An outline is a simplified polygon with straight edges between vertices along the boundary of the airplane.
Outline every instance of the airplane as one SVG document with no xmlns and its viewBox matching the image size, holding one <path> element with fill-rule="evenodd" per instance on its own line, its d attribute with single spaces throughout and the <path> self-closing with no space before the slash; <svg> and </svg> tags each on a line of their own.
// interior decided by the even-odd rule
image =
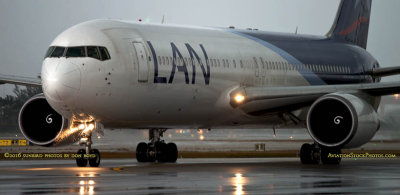
<svg viewBox="0 0 400 195">
<path fill-rule="evenodd" d="M 32 97 L 23 105 L 18 118 L 20 129 L 25 137 L 33 144 L 48 147 L 77 143 L 85 147 L 76 152 L 82 156 L 76 159 L 77 167 L 89 166 L 96 167 L 100 165 L 100 152 L 92 147 L 91 134 L 96 131 L 101 132 L 105 128 L 149 129 L 149 141 L 138 143 L 136 150 L 137 162 L 176 162 L 178 152 L 177 145 L 163 140 L 163 133 L 169 129 L 225 129 L 246 128 L 250 129 L 273 128 L 280 125 L 306 127 L 314 142 L 303 144 L 300 150 L 300 159 L 303 164 L 340 164 L 340 155 L 332 157 L 328 154 L 340 154 L 342 148 L 357 148 L 370 141 L 381 125 L 377 113 L 381 95 L 400 93 L 400 82 L 380 82 L 382 77 L 399 74 L 400 67 L 381 68 L 377 60 L 366 50 L 372 0 L 342 0 L 332 27 L 326 35 L 321 36 L 266 32 L 262 30 L 226 28 L 200 27 L 145 23 L 114 20 L 93 20 L 76 25 L 59 34 L 51 44 L 44 58 L 40 81 L 34 81 L 24 78 L 0 76 L 0 83 L 9 83 L 42 87 L 43 93 Z"/>
</svg>

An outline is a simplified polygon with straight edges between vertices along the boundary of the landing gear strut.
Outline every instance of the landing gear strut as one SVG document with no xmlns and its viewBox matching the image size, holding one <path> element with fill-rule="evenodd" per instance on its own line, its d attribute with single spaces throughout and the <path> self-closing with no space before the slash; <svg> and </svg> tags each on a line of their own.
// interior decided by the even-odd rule
<svg viewBox="0 0 400 195">
<path fill-rule="evenodd" d="M 149 138 L 150 142 L 146 143 L 142 142 L 137 145 L 136 153 L 136 157 L 138 162 L 156 162 L 154 161 L 163 162 L 176 162 L 178 156 L 178 152 L 177 147 L 175 143 L 168 143 L 168 144 L 163 140 L 161 140 L 161 137 L 163 137 L 163 133 L 168 129 L 149 129 Z"/>
<path fill-rule="evenodd" d="M 322 164 L 340 164 L 341 160 L 340 153 L 341 155 L 341 149 L 339 148 L 333 148 L 321 146 L 315 143 L 311 145 L 311 144 L 307 143 L 303 144 L 300 150 L 300 159 L 303 165 L 304 164 L 318 164 L 322 161 Z"/>
<path fill-rule="evenodd" d="M 79 149 L 77 153 L 80 157 L 75 159 L 78 167 L 86 167 L 89 161 L 89 165 L 92 167 L 98 167 L 100 164 L 100 154 L 99 150 L 95 149 L 91 149 L 92 142 L 91 139 L 91 133 L 88 135 L 87 135 L 84 137 L 79 141 L 79 145 L 84 145 L 85 147 L 85 149 Z"/>
</svg>

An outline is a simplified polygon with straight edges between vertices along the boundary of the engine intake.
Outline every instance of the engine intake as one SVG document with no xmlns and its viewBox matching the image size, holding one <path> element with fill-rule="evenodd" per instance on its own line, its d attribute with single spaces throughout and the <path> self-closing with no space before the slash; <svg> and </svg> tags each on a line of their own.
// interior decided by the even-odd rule
<svg viewBox="0 0 400 195">
<path fill-rule="evenodd" d="M 29 141 L 37 145 L 45 146 L 49 146 L 54 144 L 62 132 L 66 131 L 69 127 L 69 121 L 55 111 L 48 103 L 43 94 L 38 94 L 27 101 L 23 106 L 20 111 L 19 116 L 19 126 L 22 133 Z"/>
<path fill-rule="evenodd" d="M 321 145 L 329 147 L 335 147 L 352 148 L 361 146 L 371 140 L 379 128 L 379 120 L 376 112 L 371 105 L 362 99 L 354 95 L 350 94 L 335 93 L 326 95 L 318 99 L 310 108 L 307 118 L 307 125 L 309 133 L 314 140 Z"/>
</svg>

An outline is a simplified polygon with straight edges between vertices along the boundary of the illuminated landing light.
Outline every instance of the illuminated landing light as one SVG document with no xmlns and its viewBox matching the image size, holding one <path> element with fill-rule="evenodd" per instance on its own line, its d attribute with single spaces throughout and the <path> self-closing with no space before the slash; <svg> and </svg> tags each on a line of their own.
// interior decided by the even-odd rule
<svg viewBox="0 0 400 195">
<path fill-rule="evenodd" d="M 293 138 L 293 136 L 288 137 L 292 140 Z"/>
<path fill-rule="evenodd" d="M 87 133 L 93 131 L 95 128 L 94 124 L 89 124 L 85 129 L 84 127 L 83 133 Z"/>
<path fill-rule="evenodd" d="M 89 139 L 87 138 L 83 137 L 85 138 L 81 138 L 81 141 L 87 141 Z"/>
<path fill-rule="evenodd" d="M 244 102 L 245 98 L 242 94 L 237 94 L 237 96 L 236 94 L 234 98 L 236 102 L 237 103 L 239 104 Z"/>
<path fill-rule="evenodd" d="M 397 101 L 399 98 L 399 94 L 394 94 L 394 97 Z"/>
<path fill-rule="evenodd" d="M 78 130 L 82 130 L 85 129 L 85 125 L 84 124 L 80 124 L 78 128 L 80 129 Z"/>
<path fill-rule="evenodd" d="M 93 125 L 95 124 L 90 124 L 88 127 L 89 130 L 93 130 L 95 126 Z"/>
<path fill-rule="evenodd" d="M 199 139 L 202 140 L 204 140 L 204 135 L 200 135 Z"/>
</svg>

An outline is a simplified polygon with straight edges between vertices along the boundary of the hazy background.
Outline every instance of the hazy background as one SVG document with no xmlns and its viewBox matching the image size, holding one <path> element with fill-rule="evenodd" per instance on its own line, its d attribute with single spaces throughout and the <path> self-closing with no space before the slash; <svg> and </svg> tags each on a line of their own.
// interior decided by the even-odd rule
<svg viewBox="0 0 400 195">
<path fill-rule="evenodd" d="M 160 23 L 165 14 L 165 23 L 184 24 L 202 26 L 226 27 L 231 25 L 237 28 L 245 28 L 250 27 L 268 31 L 289 32 L 294 32 L 298 25 L 298 33 L 323 35 L 328 31 L 334 19 L 340 0 L 217 0 L 167 0 L 87 0 L 83 1 L 71 0 L 26 0 L 22 1 L 8 0 L 0 0 L 0 74 L 17 75 L 35 77 L 40 73 L 42 60 L 48 46 L 57 35 L 66 29 L 76 24 L 93 19 L 117 19 L 137 21 L 142 18 L 145 22 Z M 400 1 L 396 0 L 375 1 L 373 3 L 368 50 L 379 60 L 382 66 L 392 66 L 399 65 L 400 57 L 398 53 L 400 49 L 400 24 L 399 15 Z M 12 86 L 0 86 L 0 96 L 11 93 Z"/>
</svg>

